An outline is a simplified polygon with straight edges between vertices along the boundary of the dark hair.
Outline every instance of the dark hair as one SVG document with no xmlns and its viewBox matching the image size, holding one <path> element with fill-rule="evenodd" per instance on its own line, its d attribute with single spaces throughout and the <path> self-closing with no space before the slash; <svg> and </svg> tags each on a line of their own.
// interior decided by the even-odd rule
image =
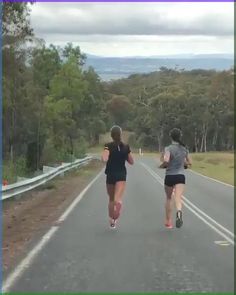
<svg viewBox="0 0 236 295">
<path fill-rule="evenodd" d="M 170 132 L 169 134 L 172 139 L 173 140 L 178 143 L 182 146 L 185 147 L 185 145 L 182 141 L 181 139 L 182 135 L 182 131 L 181 130 L 177 128 L 173 128 Z"/>
<path fill-rule="evenodd" d="M 119 143 L 121 141 L 121 137 L 122 131 L 121 127 L 120 127 L 117 125 L 116 125 L 112 127 L 111 130 L 111 136 L 114 141 L 114 142 Z"/>
</svg>

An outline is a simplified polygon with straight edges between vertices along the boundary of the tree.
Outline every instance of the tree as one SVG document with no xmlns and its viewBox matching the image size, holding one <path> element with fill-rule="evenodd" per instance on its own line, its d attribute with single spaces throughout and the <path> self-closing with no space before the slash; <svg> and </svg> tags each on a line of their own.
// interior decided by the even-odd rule
<svg viewBox="0 0 236 295">
<path fill-rule="evenodd" d="M 58 73 L 55 75 L 50 84 L 50 95 L 47 99 L 47 108 L 49 113 L 47 113 L 48 117 L 51 118 L 53 127 L 51 130 L 52 135 L 54 139 L 55 147 L 57 150 L 66 147 L 67 152 L 73 154 L 74 148 L 74 140 L 78 137 L 79 119 L 79 115 L 81 104 L 85 97 L 85 92 L 87 88 L 87 84 L 83 77 L 81 69 L 78 65 L 74 56 L 72 55 L 61 67 Z"/>
<path fill-rule="evenodd" d="M 125 123 L 129 118 L 129 114 L 130 116 L 132 106 L 131 105 L 127 97 L 122 95 L 113 95 L 110 101 L 108 101 L 107 106 L 107 110 L 109 111 L 111 118 L 113 124 L 117 124 L 123 126 L 123 128 L 125 127 Z"/>
<path fill-rule="evenodd" d="M 76 122 L 73 120 L 72 115 L 73 109 L 72 105 L 72 101 L 66 98 L 56 100 L 51 96 L 47 96 L 45 103 L 46 115 L 48 123 L 51 127 L 48 132 L 48 136 L 53 138 L 54 146 L 57 151 L 61 151 L 67 153 L 73 154 L 73 139 L 76 135 Z"/>
<path fill-rule="evenodd" d="M 2 49 L 3 67 L 3 131 L 4 135 L 3 140 L 3 145 L 4 157 L 8 159 L 9 155 L 12 162 L 19 151 L 17 148 L 18 144 L 22 139 L 19 132 L 19 128 L 21 119 L 20 112 L 20 107 L 22 103 L 22 97 L 25 93 L 24 80 L 28 80 L 26 64 L 27 52 L 23 47 L 23 45 L 26 41 L 31 39 L 33 35 L 33 31 L 30 26 L 29 17 L 29 5 L 26 3 L 3 2 L 2 5 L 2 31 L 3 45 Z"/>
<path fill-rule="evenodd" d="M 165 68 L 161 68 L 160 71 L 148 74 L 140 75 L 133 75 L 127 79 L 123 79 L 107 83 L 105 86 L 106 91 L 112 96 L 121 94 L 127 98 L 129 103 L 132 104 L 132 115 L 125 117 L 123 124 L 130 127 L 143 142 L 150 147 L 157 144 L 160 151 L 164 146 L 169 143 L 169 130 L 174 127 L 178 127 L 182 129 L 185 136 L 184 140 L 191 150 L 196 151 L 200 151 L 229 149 L 233 148 L 232 132 L 233 124 L 233 80 L 234 76 L 232 70 L 219 72 L 202 70 L 184 71 L 178 71 Z M 116 111 L 116 107 L 112 108 Z"/>
<path fill-rule="evenodd" d="M 99 138 L 99 134 L 100 134 L 106 131 L 106 126 L 105 121 L 106 123 L 108 117 L 105 111 L 104 90 L 99 77 L 91 66 L 88 70 L 84 71 L 83 75 L 87 83 L 87 87 L 85 95 L 85 99 L 83 100 L 81 105 L 80 112 L 79 120 L 80 128 L 83 129 L 85 137 L 91 145 L 98 143 Z"/>
<path fill-rule="evenodd" d="M 2 4 L 2 35 L 4 48 L 10 45 L 14 45 L 17 42 L 25 42 L 26 40 L 30 40 L 33 35 L 33 31 L 30 25 L 29 15 L 30 11 L 29 6 L 27 2 L 5 2 L 5 0 Z M 31 4 L 34 2 L 30 2 Z"/>
<path fill-rule="evenodd" d="M 84 65 L 86 59 L 86 55 L 82 53 L 79 46 L 73 47 L 73 45 L 72 43 L 68 43 L 64 48 L 62 51 L 62 54 L 63 56 L 66 60 L 73 56 L 74 57 L 74 61 L 76 61 L 77 65 L 80 66 Z"/>
</svg>

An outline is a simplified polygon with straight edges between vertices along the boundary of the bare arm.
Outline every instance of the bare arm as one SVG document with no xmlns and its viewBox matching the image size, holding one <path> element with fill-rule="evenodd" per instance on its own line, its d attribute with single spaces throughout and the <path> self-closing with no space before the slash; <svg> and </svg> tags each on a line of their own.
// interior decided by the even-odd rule
<svg viewBox="0 0 236 295">
<path fill-rule="evenodd" d="M 105 147 L 101 157 L 101 159 L 103 162 L 107 162 L 109 158 L 109 154 L 110 154 L 108 147 Z"/>
<path fill-rule="evenodd" d="M 189 154 L 188 153 L 185 159 L 185 164 L 186 168 L 191 167 L 192 163 L 192 160 Z"/>
<path fill-rule="evenodd" d="M 165 152 L 166 153 L 162 154 L 161 159 L 162 162 L 160 166 L 158 167 L 161 168 L 167 168 L 168 166 L 168 164 L 170 160 L 170 153 L 169 151 L 165 151 Z"/>
<path fill-rule="evenodd" d="M 131 152 L 128 154 L 127 161 L 130 165 L 132 165 L 134 164 L 134 161 L 132 153 Z"/>
<path fill-rule="evenodd" d="M 160 156 L 160 161 L 163 162 L 164 162 L 164 153 L 162 152 Z"/>
</svg>

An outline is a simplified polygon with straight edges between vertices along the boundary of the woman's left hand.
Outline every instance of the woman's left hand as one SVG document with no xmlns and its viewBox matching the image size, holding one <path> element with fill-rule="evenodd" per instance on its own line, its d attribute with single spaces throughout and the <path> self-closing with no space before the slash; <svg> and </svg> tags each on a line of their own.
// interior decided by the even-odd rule
<svg viewBox="0 0 236 295">
<path fill-rule="evenodd" d="M 158 167 L 164 169 L 168 167 L 168 163 L 164 162 Z"/>
</svg>

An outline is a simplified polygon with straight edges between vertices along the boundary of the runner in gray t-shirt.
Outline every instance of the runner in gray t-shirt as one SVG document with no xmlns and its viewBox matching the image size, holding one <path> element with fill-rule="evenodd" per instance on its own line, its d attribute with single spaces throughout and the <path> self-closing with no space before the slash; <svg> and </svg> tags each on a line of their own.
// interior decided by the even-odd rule
<svg viewBox="0 0 236 295">
<path fill-rule="evenodd" d="M 187 149 L 181 140 L 182 134 L 180 129 L 175 128 L 170 131 L 170 136 L 172 140 L 172 144 L 165 148 L 165 151 L 163 157 L 163 162 L 160 166 L 160 168 L 166 168 L 165 184 L 166 200 L 166 219 L 165 226 L 168 228 L 172 228 L 171 212 L 172 212 L 171 204 L 172 196 L 175 195 L 175 202 L 177 211 L 176 216 L 176 227 L 181 227 L 183 223 L 182 214 L 182 196 L 184 191 L 185 181 L 185 173 L 184 169 L 188 168 L 191 164 L 191 160 Z"/>
<path fill-rule="evenodd" d="M 184 166 L 185 162 L 186 157 L 187 159 L 188 154 L 188 150 L 183 146 L 178 143 L 173 141 L 172 144 L 165 148 L 165 154 L 169 153 L 170 157 L 170 159 L 168 165 L 166 169 L 166 175 L 183 175 L 185 174 L 184 170 L 185 170 Z"/>
</svg>

